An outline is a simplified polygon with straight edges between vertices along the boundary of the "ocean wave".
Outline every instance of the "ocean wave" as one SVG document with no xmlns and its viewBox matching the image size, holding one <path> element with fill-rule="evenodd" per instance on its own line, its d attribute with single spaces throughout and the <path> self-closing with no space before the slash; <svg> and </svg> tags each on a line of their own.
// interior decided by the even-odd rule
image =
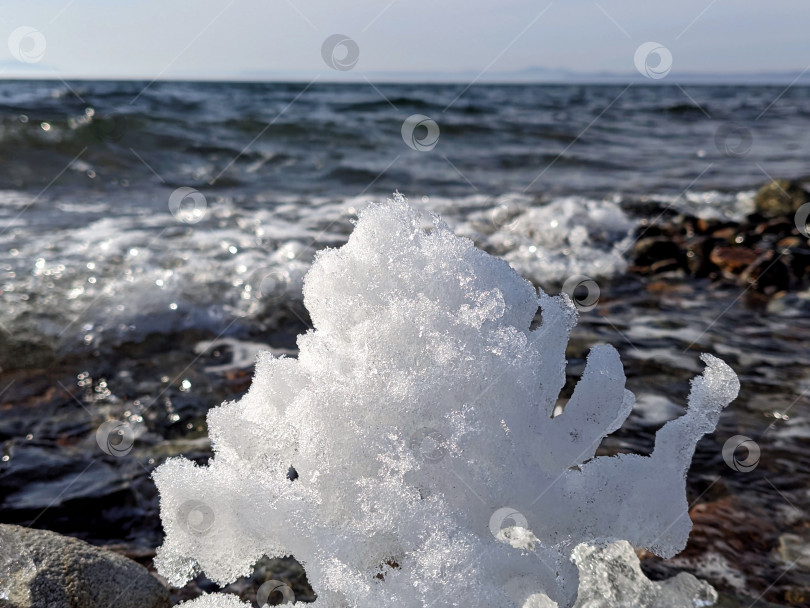
<svg viewBox="0 0 810 608">
<path fill-rule="evenodd" d="M 459 233 L 468 235 L 481 246 L 504 258 L 520 273 L 542 287 L 559 287 L 567 278 L 578 275 L 586 275 L 591 278 L 608 278 L 623 273 L 627 267 L 626 253 L 631 245 L 637 221 L 628 216 L 617 202 L 576 197 L 557 198 L 541 204 L 533 203 L 529 197 L 511 194 L 496 198 L 494 206 L 474 213 L 459 229 Z"/>
<path fill-rule="evenodd" d="M 218 331 L 229 323 L 268 323 L 280 309 L 300 310 L 302 279 L 319 248 L 344 244 L 357 213 L 368 203 L 368 198 L 334 199 L 282 199 L 251 209 L 238 206 L 233 199 L 223 198 L 211 203 L 203 220 L 192 225 L 180 222 L 167 210 L 161 214 L 112 215 L 103 203 L 62 203 L 61 213 L 92 218 L 83 226 L 49 230 L 32 238 L 23 238 L 21 233 L 5 235 L 0 240 L 9 253 L 1 256 L 5 313 L 3 322 L 9 332 L 20 337 L 33 333 L 51 337 L 67 347 L 97 347 L 104 343 L 137 340 L 150 333 L 196 328 Z M 510 262 L 520 272 L 542 286 L 558 284 L 573 273 L 605 278 L 623 272 L 627 265 L 622 252 L 636 223 L 614 202 L 568 197 L 542 203 L 524 195 L 511 194 L 495 197 L 430 198 L 420 203 L 425 212 L 439 212 L 458 232 L 473 239 L 480 246 Z"/>
<path fill-rule="evenodd" d="M 805 133 L 810 114 L 805 87 L 794 87 L 760 117 L 779 92 L 767 87 L 749 87 L 742 91 L 725 87 L 692 87 L 687 94 L 677 87 L 633 87 L 613 103 L 621 88 L 593 86 L 476 85 L 468 90 L 459 85 L 335 84 L 249 83 L 109 82 L 34 82 L 0 84 L 0 165 L 0 188 L 42 190 L 77 155 L 90 167 L 84 176 L 72 172 L 59 180 L 60 187 L 116 189 L 117 184 L 193 183 L 198 173 L 220 187 L 264 189 L 273 193 L 346 196 L 365 190 L 371 181 L 387 190 L 416 184 L 432 195 L 465 196 L 479 190 L 494 194 L 536 185 L 538 193 L 576 194 L 596 199 L 610 192 L 639 195 L 680 192 L 712 167 L 702 188 L 732 192 L 757 187 L 763 178 L 757 164 L 775 176 L 793 176 L 804 170 L 799 161 L 809 153 Z M 440 132 L 435 151 L 428 156 L 410 149 L 400 134 L 403 123 L 412 114 L 423 114 L 436 122 Z M 724 121 L 745 125 L 757 143 L 750 158 L 736 158 L 716 137 Z M 360 168 L 353 177 L 342 169 L 347 166 Z M 534 181 L 543 170 L 543 183 Z"/>
</svg>

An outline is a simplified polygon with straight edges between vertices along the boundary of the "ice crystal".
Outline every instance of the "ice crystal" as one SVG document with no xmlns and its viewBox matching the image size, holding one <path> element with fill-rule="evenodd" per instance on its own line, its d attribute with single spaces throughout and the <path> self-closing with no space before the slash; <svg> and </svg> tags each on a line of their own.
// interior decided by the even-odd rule
<svg viewBox="0 0 810 608">
<path fill-rule="evenodd" d="M 155 471 L 166 538 L 155 559 L 160 573 L 179 586 L 201 571 L 222 585 L 248 573 L 260 556 L 294 556 L 303 564 L 317 597 L 315 607 L 529 606 L 541 596 L 568 607 L 576 601 L 579 580 L 574 551 L 581 543 L 599 547 L 620 539 L 668 558 L 683 549 L 691 526 L 685 495 L 685 477 L 697 440 L 714 429 L 721 410 L 738 394 L 737 376 L 715 356 L 703 355 L 707 370 L 693 381 L 686 414 L 660 428 L 652 455 L 594 456 L 602 438 L 620 427 L 634 405 L 616 349 L 603 344 L 590 350 L 585 371 L 561 414 L 553 416 L 565 378 L 565 347 L 578 315 L 568 297 L 540 294 L 504 261 L 481 252 L 435 217 L 432 230 L 424 231 L 419 213 L 398 195 L 393 201 L 364 210 L 346 246 L 320 252 L 305 280 L 304 297 L 314 328 L 299 337 L 299 359 L 259 355 L 252 387 L 242 399 L 210 410 L 207 423 L 216 455 L 206 467 L 175 457 Z M 208 595 L 200 606 L 231 606 Z M 531 328 L 539 306 L 542 323 Z"/>
</svg>

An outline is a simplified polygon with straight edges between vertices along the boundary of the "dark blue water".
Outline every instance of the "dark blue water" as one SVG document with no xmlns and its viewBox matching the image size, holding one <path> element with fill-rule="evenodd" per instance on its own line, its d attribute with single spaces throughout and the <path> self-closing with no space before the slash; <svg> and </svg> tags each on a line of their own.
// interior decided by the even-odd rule
<svg viewBox="0 0 810 608">
<path fill-rule="evenodd" d="M 118 543 L 148 552 L 161 541 L 155 490 L 148 473 L 168 455 L 183 453 L 206 460 L 205 414 L 208 408 L 245 392 L 258 347 L 295 354 L 295 336 L 309 327 L 301 301 L 301 280 L 317 250 L 345 242 L 360 207 L 399 190 L 425 210 L 440 212 L 452 227 L 547 289 L 558 290 L 565 277 L 584 272 L 600 283 L 600 305 L 581 316 L 569 354 L 570 386 L 581 371 L 588 346 L 606 341 L 619 347 L 638 404 L 625 429 L 606 441 L 606 450 L 645 452 L 658 425 L 682 411 L 689 379 L 699 372 L 698 352 L 718 354 L 740 374 L 742 395 L 722 416 L 716 435 L 701 441 L 689 479 L 689 498 L 715 515 L 698 525 L 687 555 L 658 565 L 662 570 L 687 568 L 732 594 L 792 604 L 810 575 L 800 569 L 781 574 L 795 551 L 808 551 L 810 399 L 810 294 L 792 294 L 765 311 L 747 308 L 742 288 L 717 289 L 702 281 L 647 282 L 626 272 L 637 222 L 657 216 L 662 205 L 702 215 L 739 218 L 750 208 L 752 191 L 772 177 L 810 176 L 810 88 L 774 86 L 475 85 L 255 84 L 97 82 L 2 82 L 0 94 L 0 520 L 51 528 L 102 543 Z M 127 420 L 139 438 L 129 459 L 104 458 L 94 440 L 95 428 L 107 419 Z M 722 462 L 722 442 L 738 433 L 752 437 L 762 447 L 762 462 L 752 474 L 733 471 Z M 403 122 L 421 114 L 412 137 L 402 137 Z M 179 187 L 196 193 L 172 208 Z"/>
<path fill-rule="evenodd" d="M 677 194 L 685 189 L 735 191 L 756 187 L 769 174 L 795 176 L 807 173 L 810 148 L 810 88 L 795 86 L 700 86 L 476 85 L 466 90 L 462 85 L 404 85 L 155 83 L 117 82 L 9 82 L 0 84 L 0 131 L 2 138 L 0 188 L 43 189 L 75 155 L 93 172 L 69 170 L 51 188 L 70 188 L 111 193 L 166 184 L 249 193 L 356 195 L 364 191 L 389 192 L 396 188 L 420 195 L 498 194 L 512 191 L 544 194 Z M 423 114 L 436 122 L 441 132 L 436 146 L 428 154 L 407 148 L 400 133 L 404 119 L 414 114 Z"/>
</svg>

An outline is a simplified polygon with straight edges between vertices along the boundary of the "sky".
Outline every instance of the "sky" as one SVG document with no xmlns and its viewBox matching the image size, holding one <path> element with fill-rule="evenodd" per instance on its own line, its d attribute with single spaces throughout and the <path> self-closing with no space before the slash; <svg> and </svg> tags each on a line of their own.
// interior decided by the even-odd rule
<svg viewBox="0 0 810 608">
<path fill-rule="evenodd" d="M 665 2 L 650 0 L 489 0 L 185 0 L 38 0 L 34 2 L 12 1 L 0 13 L 0 28 L 9 45 L 0 45 L 0 78 L 33 76 L 61 78 L 218 79 L 300 79 L 359 80 L 405 74 L 415 76 L 433 74 L 473 76 L 485 81 L 511 74 L 539 74 L 536 68 L 582 72 L 636 73 L 634 57 L 639 46 L 653 41 L 670 53 L 672 74 L 709 73 L 724 75 L 767 72 L 798 73 L 810 66 L 810 6 L 806 0 L 685 0 Z M 334 47 L 334 53 L 324 52 L 323 43 L 338 33 L 350 41 Z M 348 64 L 336 70 L 327 63 L 333 57 Z M 662 60 L 655 53 L 650 62 Z"/>
</svg>

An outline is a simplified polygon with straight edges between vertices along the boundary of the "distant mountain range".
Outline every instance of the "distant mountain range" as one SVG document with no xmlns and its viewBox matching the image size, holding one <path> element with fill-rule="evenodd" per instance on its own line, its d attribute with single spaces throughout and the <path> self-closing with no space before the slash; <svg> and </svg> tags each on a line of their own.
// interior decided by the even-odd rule
<svg viewBox="0 0 810 608">
<path fill-rule="evenodd" d="M 664 78 L 657 80 L 648 78 L 637 72 L 589 72 L 539 67 L 533 67 L 515 71 L 489 72 L 483 74 L 473 71 L 445 72 L 364 72 L 357 70 L 339 73 L 329 71 L 320 73 L 322 81 L 352 81 L 393 82 L 469 83 L 474 81 L 484 83 L 587 83 L 624 84 L 628 83 L 667 84 L 679 83 L 704 84 L 787 84 L 793 83 L 810 85 L 810 71 L 750 72 L 680 72 L 674 70 Z M 316 77 L 315 73 L 306 74 L 278 71 L 255 71 L 242 73 L 239 77 L 227 79 L 308 81 Z"/>
<path fill-rule="evenodd" d="M 532 67 L 519 70 L 481 73 L 472 70 L 451 72 L 395 71 L 363 71 L 358 68 L 347 72 L 336 72 L 325 67 L 320 71 L 253 70 L 226 74 L 203 72 L 174 75 L 164 80 L 223 81 L 301 81 L 308 82 L 316 78 L 323 82 L 363 82 L 442 83 L 561 83 L 624 84 L 628 83 L 649 84 L 763 84 L 786 85 L 792 83 L 810 86 L 810 69 L 792 71 L 766 72 L 681 72 L 674 70 L 665 77 L 658 80 L 647 78 L 637 72 L 590 72 L 540 67 Z M 0 80 L 11 79 L 115 80 L 128 80 L 149 81 L 153 79 L 153 75 L 82 75 L 63 72 L 43 63 L 23 64 L 12 60 L 0 61 Z"/>
</svg>

